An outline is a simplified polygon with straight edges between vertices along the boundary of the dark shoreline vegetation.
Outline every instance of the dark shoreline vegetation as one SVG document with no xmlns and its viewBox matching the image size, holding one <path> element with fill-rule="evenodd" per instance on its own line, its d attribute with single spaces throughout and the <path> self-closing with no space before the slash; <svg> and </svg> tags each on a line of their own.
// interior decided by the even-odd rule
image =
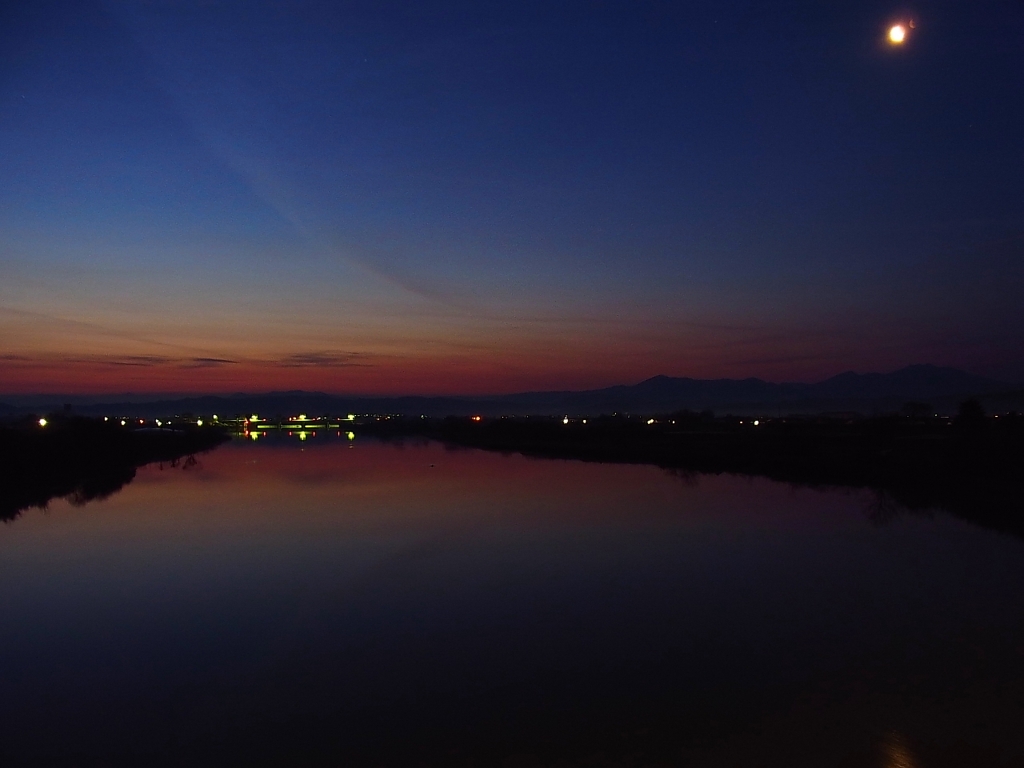
<svg viewBox="0 0 1024 768">
<path fill-rule="evenodd" d="M 67 498 L 73 505 L 83 505 L 91 501 L 106 498 L 134 479 L 137 469 L 149 463 L 189 461 L 198 453 L 209 450 L 231 438 L 219 428 L 145 429 L 102 420 L 59 415 L 47 417 L 45 427 L 34 417 L 0 427 L 0 521 L 15 520 L 24 510 L 35 507 L 44 508 L 54 498 Z"/>
<path fill-rule="evenodd" d="M 1024 417 L 1014 414 L 986 418 L 976 401 L 968 401 L 955 419 L 891 416 L 872 418 L 794 418 L 761 420 L 722 418 L 686 412 L 655 418 L 604 417 L 568 420 L 544 418 L 486 419 L 385 419 L 360 425 L 358 433 L 390 438 L 418 435 L 451 445 L 541 457 L 602 462 L 650 464 L 678 473 L 727 473 L 762 477 L 801 486 L 873 490 L 878 494 L 874 515 L 881 519 L 894 515 L 901 506 L 913 511 L 943 510 L 977 524 L 1024 538 Z"/>
<path fill-rule="evenodd" d="M 569 419 L 542 417 L 479 418 L 359 417 L 351 426 L 359 435 L 394 441 L 412 437 L 436 440 L 446 445 L 545 458 L 654 465 L 679 474 L 726 473 L 762 477 L 799 486 L 872 490 L 878 494 L 873 514 L 881 520 L 904 508 L 914 511 L 943 510 L 976 524 L 1024 537 L 1024 418 L 1014 413 L 987 418 L 976 401 L 967 401 L 955 419 L 901 415 L 867 418 L 841 416 L 744 419 L 685 411 L 653 417 L 619 415 Z M 56 415 L 42 428 L 34 417 L 0 429 L 0 520 L 11 520 L 30 507 L 44 507 L 53 498 L 66 497 L 75 505 L 107 497 L 132 480 L 138 467 L 157 461 L 173 462 L 213 448 L 230 438 L 226 428 L 186 424 L 176 429 L 140 428 L 138 424 Z"/>
</svg>

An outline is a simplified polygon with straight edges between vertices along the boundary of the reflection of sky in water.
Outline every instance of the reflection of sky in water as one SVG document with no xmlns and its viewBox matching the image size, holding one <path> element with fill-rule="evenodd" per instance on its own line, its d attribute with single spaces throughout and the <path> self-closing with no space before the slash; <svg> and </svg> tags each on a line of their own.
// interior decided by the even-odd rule
<svg viewBox="0 0 1024 768">
<path fill-rule="evenodd" d="M 309 759 L 367 753 L 408 765 L 411 753 L 444 765 L 465 762 L 468 755 L 552 755 L 669 756 L 698 765 L 844 765 L 941 766 L 1024 758 L 1024 739 L 1018 734 L 1024 681 L 1022 654 L 1024 549 L 1019 542 L 945 518 L 900 517 L 880 528 L 865 516 L 866 496 L 811 491 L 727 476 L 684 480 L 654 468 L 535 460 L 409 444 L 402 447 L 340 440 L 315 444 L 233 444 L 206 456 L 194 470 L 146 468 L 121 494 L 78 510 L 59 502 L 0 529 L 0 756 L 137 755 L 156 752 L 181 761 L 201 754 L 241 759 L 307 750 Z"/>
</svg>

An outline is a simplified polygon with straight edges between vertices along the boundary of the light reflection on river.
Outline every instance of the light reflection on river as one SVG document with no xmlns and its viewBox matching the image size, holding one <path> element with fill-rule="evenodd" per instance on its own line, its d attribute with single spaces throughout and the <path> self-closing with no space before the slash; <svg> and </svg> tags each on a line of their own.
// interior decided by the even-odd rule
<svg viewBox="0 0 1024 768">
<path fill-rule="evenodd" d="M 536 460 L 428 445 L 322 440 L 223 446 L 189 470 L 147 467 L 119 495 L 78 509 L 59 501 L 0 528 L 0 759 L 4 765 L 208 764 L 443 765 L 947 766 L 1024 765 L 1024 544 L 946 517 L 899 516 L 882 527 L 870 522 L 868 495 L 803 490 L 734 476 L 681 478 L 651 467 Z"/>
</svg>

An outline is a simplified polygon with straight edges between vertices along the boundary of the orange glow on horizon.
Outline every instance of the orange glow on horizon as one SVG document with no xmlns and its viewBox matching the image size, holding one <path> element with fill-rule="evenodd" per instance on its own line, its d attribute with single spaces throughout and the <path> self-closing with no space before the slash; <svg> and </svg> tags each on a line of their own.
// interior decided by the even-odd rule
<svg viewBox="0 0 1024 768">
<path fill-rule="evenodd" d="M 683 376 L 701 379 L 757 377 L 771 381 L 818 381 L 846 370 L 894 370 L 910 362 L 896 349 L 881 354 L 879 350 L 890 329 L 881 324 L 837 347 L 829 328 L 817 334 L 781 334 L 769 341 L 740 329 L 663 330 L 656 327 L 639 334 L 622 330 L 608 334 L 589 333 L 551 339 L 529 336 L 508 339 L 504 345 L 424 344 L 415 348 L 384 347 L 378 352 L 367 346 L 348 358 L 341 352 L 292 354 L 279 344 L 260 353 L 222 348 L 204 358 L 186 357 L 183 353 L 151 355 L 148 348 L 94 344 L 71 353 L 53 344 L 34 349 L 25 341 L 0 360 L 0 396 L 26 394 L 182 396 L 300 390 L 352 396 L 443 395 L 496 395 L 532 391 L 578 390 L 637 383 L 656 375 Z M 927 346 L 919 345 L 914 355 L 932 357 Z M 957 365 L 937 355 L 936 363 Z"/>
</svg>

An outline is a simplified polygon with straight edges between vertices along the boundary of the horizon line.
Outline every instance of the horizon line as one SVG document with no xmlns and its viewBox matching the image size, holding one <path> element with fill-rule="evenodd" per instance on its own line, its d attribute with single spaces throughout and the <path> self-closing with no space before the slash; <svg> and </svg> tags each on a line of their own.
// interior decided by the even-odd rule
<svg viewBox="0 0 1024 768">
<path fill-rule="evenodd" d="M 131 398 L 138 403 L 166 400 L 182 400 L 212 397 L 219 398 L 264 397 L 295 395 L 309 395 L 342 398 L 371 399 L 394 399 L 411 398 L 434 399 L 448 398 L 455 399 L 480 399 L 501 398 L 532 394 L 593 392 L 618 387 L 633 387 L 657 379 L 687 380 L 704 382 L 745 381 L 757 381 L 778 386 L 791 385 L 814 386 L 844 375 L 868 376 L 875 375 L 887 376 L 911 369 L 926 368 L 955 372 L 1010 387 L 1024 387 L 1024 383 L 997 379 L 952 366 L 937 365 L 932 363 L 913 363 L 887 372 L 871 371 L 861 373 L 851 369 L 814 381 L 774 381 L 756 376 L 705 378 L 656 374 L 631 384 L 611 384 L 606 386 L 580 389 L 544 389 L 522 390 L 502 393 L 468 394 L 457 393 L 431 394 L 404 393 L 400 394 L 331 392 L 320 390 L 293 389 L 287 390 L 215 392 L 85 392 L 81 393 L 61 392 L 16 392 L 0 393 L 0 403 L 6 398 L 17 399 L 35 398 L 74 399 L 88 399 Z"/>
</svg>

